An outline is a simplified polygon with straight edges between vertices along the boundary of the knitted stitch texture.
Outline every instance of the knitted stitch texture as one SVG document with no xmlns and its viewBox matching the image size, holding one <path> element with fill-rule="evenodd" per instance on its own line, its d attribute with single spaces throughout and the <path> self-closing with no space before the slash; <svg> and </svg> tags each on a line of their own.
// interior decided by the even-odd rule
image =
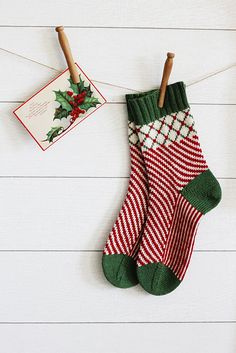
<svg viewBox="0 0 236 353">
<path fill-rule="evenodd" d="M 167 294 L 176 288 L 184 278 L 192 253 L 197 227 L 201 216 L 217 205 L 221 198 L 221 190 L 218 182 L 209 169 L 202 153 L 195 128 L 194 120 L 188 104 L 183 82 L 179 82 L 167 87 L 164 107 L 160 110 L 157 105 L 159 93 L 158 89 L 146 93 L 130 95 L 126 95 L 130 120 L 135 122 L 147 172 L 149 188 L 149 203 L 147 216 L 137 260 L 138 267 L 137 272 L 139 281 L 145 290 L 152 294 L 158 295 Z"/>
<path fill-rule="evenodd" d="M 127 288 L 136 285 L 138 282 L 136 271 L 136 258 L 139 246 L 147 209 L 148 193 L 147 177 L 139 140 L 136 131 L 134 122 L 128 120 L 128 130 L 130 153 L 131 167 L 129 183 L 127 193 L 124 202 L 117 219 L 110 233 L 104 250 L 102 262 L 104 273 L 109 282 L 118 287 L 123 288 Z"/>
</svg>

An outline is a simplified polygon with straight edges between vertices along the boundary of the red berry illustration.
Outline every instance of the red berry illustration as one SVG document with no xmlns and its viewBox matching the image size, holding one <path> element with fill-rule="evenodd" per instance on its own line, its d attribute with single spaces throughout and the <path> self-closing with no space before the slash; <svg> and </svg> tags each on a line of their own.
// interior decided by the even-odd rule
<svg viewBox="0 0 236 353">
<path fill-rule="evenodd" d="M 79 98 L 77 102 L 79 106 L 83 101 L 81 98 L 80 99 Z"/>
<path fill-rule="evenodd" d="M 73 92 L 69 91 L 67 91 L 67 94 L 70 96 L 74 95 L 73 94 Z"/>
<path fill-rule="evenodd" d="M 71 117 L 72 117 L 70 121 L 71 124 L 75 122 L 74 121 L 78 118 L 80 114 L 84 114 L 85 112 L 86 111 L 82 109 L 81 110 L 78 106 L 74 108 L 71 113 Z"/>
</svg>

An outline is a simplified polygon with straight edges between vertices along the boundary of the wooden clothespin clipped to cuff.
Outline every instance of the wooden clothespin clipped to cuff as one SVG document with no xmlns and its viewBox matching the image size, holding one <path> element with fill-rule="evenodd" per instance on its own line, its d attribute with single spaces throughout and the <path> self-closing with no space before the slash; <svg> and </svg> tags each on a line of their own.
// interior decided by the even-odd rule
<svg viewBox="0 0 236 353">
<path fill-rule="evenodd" d="M 173 63 L 173 59 L 175 55 L 174 53 L 169 53 L 168 51 L 167 55 L 167 59 L 166 59 L 163 71 L 163 74 L 160 89 L 160 93 L 159 100 L 158 104 L 159 108 L 162 108 L 164 104 L 166 90 L 171 72 L 172 70 Z"/>
<path fill-rule="evenodd" d="M 55 29 L 58 33 L 58 37 L 60 45 L 64 53 L 68 66 L 71 77 L 73 82 L 75 83 L 79 83 L 80 79 L 79 80 L 79 75 L 74 61 L 73 58 L 69 43 L 66 35 L 64 31 L 64 27 L 62 26 L 60 26 Z"/>
</svg>

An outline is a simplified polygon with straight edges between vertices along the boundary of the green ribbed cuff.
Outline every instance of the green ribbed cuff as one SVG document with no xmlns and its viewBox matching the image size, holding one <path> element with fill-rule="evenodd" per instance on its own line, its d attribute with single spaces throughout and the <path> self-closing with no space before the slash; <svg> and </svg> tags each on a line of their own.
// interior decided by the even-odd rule
<svg viewBox="0 0 236 353">
<path fill-rule="evenodd" d="M 167 86 L 164 104 L 163 108 L 158 108 L 158 103 L 160 91 L 159 89 L 153 90 L 147 92 L 136 94 L 130 94 L 126 95 L 127 106 L 128 110 L 129 120 L 134 122 L 138 125 L 144 125 L 161 118 L 161 117 L 189 108 L 185 88 L 185 84 L 182 82 L 178 82 Z"/>
</svg>

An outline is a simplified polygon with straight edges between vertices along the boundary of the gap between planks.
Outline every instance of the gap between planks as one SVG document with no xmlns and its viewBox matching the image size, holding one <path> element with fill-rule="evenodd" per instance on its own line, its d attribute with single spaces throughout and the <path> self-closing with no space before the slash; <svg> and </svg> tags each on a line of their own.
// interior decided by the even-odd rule
<svg viewBox="0 0 236 353">
<path fill-rule="evenodd" d="M 192 106 L 196 105 L 201 106 L 236 106 L 236 103 L 193 103 L 189 102 L 189 105 Z M 0 104 L 21 104 L 25 102 L 23 101 L 13 101 L 9 100 L 11 101 L 0 101 Z M 126 102 L 112 101 L 114 102 L 106 102 L 107 105 L 126 105 Z"/>
<path fill-rule="evenodd" d="M 0 322 L 0 325 L 111 325 L 128 324 L 126 325 L 133 324 L 137 325 L 148 324 L 236 324 L 236 320 L 233 320 L 229 321 L 226 320 L 222 321 L 138 321 L 85 321 L 33 321 L 27 321 L 5 322 Z"/>
<path fill-rule="evenodd" d="M 21 175 L 17 176 L 13 175 L 6 175 L 4 176 L 0 175 L 0 179 L 129 179 L 129 176 L 120 177 L 108 176 L 49 176 L 29 176 Z M 236 180 L 236 177 L 217 177 L 217 180 Z"/>
<path fill-rule="evenodd" d="M 228 31 L 232 32 L 236 31 L 236 28 L 211 28 L 189 27 L 164 27 L 146 26 L 142 27 L 134 26 L 87 26 L 83 25 L 85 26 L 64 26 L 64 28 L 79 29 L 109 29 L 130 30 L 164 30 L 177 31 L 175 30 L 186 31 Z M 54 28 L 57 26 L 55 25 L 50 25 L 52 26 L 46 25 L 0 25 L 0 28 L 50 28 Z"/>
<path fill-rule="evenodd" d="M 0 253 L 49 253 L 102 253 L 103 249 L 97 249 L 93 250 L 89 249 L 0 249 Z M 193 252 L 198 253 L 235 253 L 236 249 L 203 249 L 199 250 L 193 250 Z"/>
</svg>

